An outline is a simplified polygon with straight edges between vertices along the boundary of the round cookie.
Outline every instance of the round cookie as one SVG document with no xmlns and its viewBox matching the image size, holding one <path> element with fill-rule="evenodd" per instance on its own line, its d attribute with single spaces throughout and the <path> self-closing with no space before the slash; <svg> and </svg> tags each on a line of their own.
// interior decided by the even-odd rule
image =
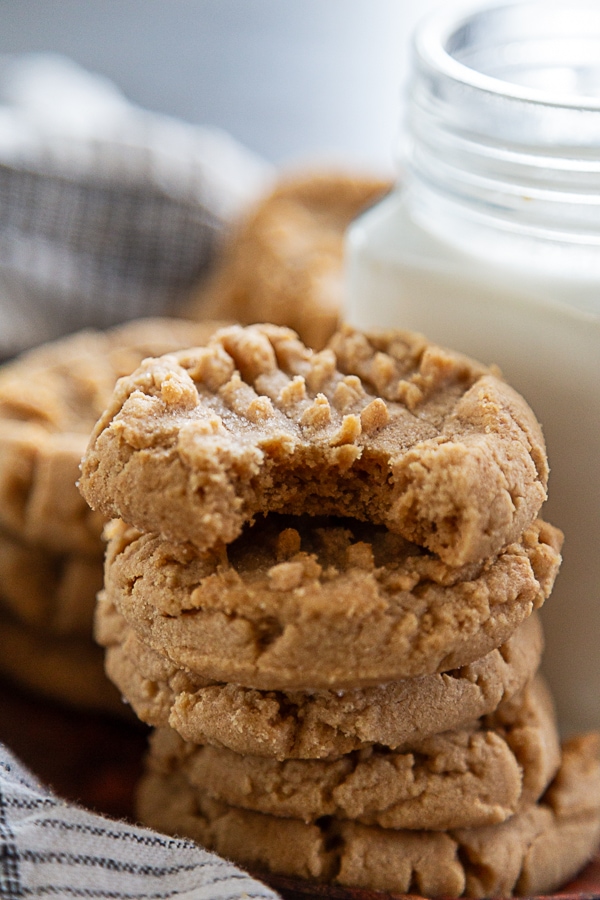
<svg viewBox="0 0 600 900">
<path fill-rule="evenodd" d="M 547 463 L 542 431 L 524 399 L 487 367 L 427 342 L 422 336 L 398 331 L 366 335 L 345 326 L 333 336 L 327 349 L 317 353 L 304 346 L 290 330 L 266 325 L 223 328 L 203 347 L 147 361 L 130 376 L 121 380 L 94 430 L 82 464 L 80 488 L 91 507 L 147 531 L 204 549 L 234 540 L 255 517 L 271 513 L 347 516 L 381 525 L 434 552 L 448 565 L 460 566 L 490 557 L 518 538 L 534 520 L 546 495 Z"/>
<path fill-rule="evenodd" d="M 210 797 L 236 807 L 311 822 L 327 815 L 395 829 L 443 830 L 492 824 L 506 820 L 518 809 L 537 800 L 555 775 L 560 762 L 560 749 L 551 697 L 539 676 L 520 698 L 513 700 L 500 712 L 463 729 L 436 735 L 421 742 L 410 742 L 409 750 L 395 751 L 374 747 L 333 760 L 277 760 L 241 755 L 225 749 L 186 743 L 171 729 L 157 729 L 151 738 L 151 766 L 159 770 L 182 772 L 189 782 Z"/>
<path fill-rule="evenodd" d="M 39 347 L 0 367 L 0 526 L 21 539 L 44 547 L 55 553 L 75 553 L 102 556 L 101 531 L 105 518 L 91 511 L 76 488 L 80 461 L 93 426 L 108 402 L 118 378 L 130 372 L 146 357 L 205 341 L 217 326 L 164 318 L 137 321 L 102 332 L 85 331 Z"/>
<path fill-rule="evenodd" d="M 235 542 L 199 553 L 189 544 L 174 543 L 129 527 L 115 519 L 106 528 L 105 593 L 144 642 L 182 668 L 207 679 L 267 690 L 353 688 L 450 670 L 474 661 L 504 643 L 550 592 L 560 561 L 561 532 L 539 520 L 526 530 L 519 543 L 510 544 L 496 559 L 456 569 L 391 532 L 350 519 L 269 516 L 258 521 Z"/>
<path fill-rule="evenodd" d="M 333 758 L 376 743 L 394 749 L 443 731 L 453 730 L 497 709 L 498 705 L 520 691 L 539 669 L 544 635 L 536 612 L 523 623 L 504 645 L 469 665 L 454 671 L 347 691 L 283 692 L 263 692 L 232 684 L 205 683 L 144 644 L 103 593 L 97 603 L 95 632 L 97 640 L 106 647 L 105 665 L 107 674 L 142 721 L 157 727 L 170 726 L 188 742 L 225 747 L 238 753 L 279 759 Z"/>
<path fill-rule="evenodd" d="M 34 693 L 73 707 L 107 713 L 134 720 L 130 709 L 122 700 L 117 690 L 105 675 L 102 650 L 89 638 L 53 635 L 45 631 L 27 627 L 6 615 L 0 614 L 0 628 L 2 635 L 0 646 L 0 673 L 23 688 Z"/>
<path fill-rule="evenodd" d="M 207 282 L 203 283 L 185 311 L 190 317 L 232 319 L 244 324 L 266 321 L 293 328 L 310 347 L 321 348 L 336 328 L 342 308 L 343 288 L 343 248 L 346 228 L 363 209 L 376 201 L 392 185 L 379 179 L 336 171 L 311 171 L 281 178 L 272 191 L 259 202 L 231 232 L 223 252 Z"/>
<path fill-rule="evenodd" d="M 575 875 L 593 855 L 600 840 L 600 735 L 596 733 L 571 739 L 563 748 L 561 768 L 540 802 L 525 807 L 503 823 L 478 828 L 435 832 L 386 829 L 328 817 L 311 824 L 236 808 L 209 798 L 190 785 L 183 773 L 147 772 L 138 788 L 137 810 L 140 821 L 161 831 L 186 836 L 270 880 L 268 873 L 387 892 L 450 897 L 482 897 L 545 894 L 557 889 Z"/>
<path fill-rule="evenodd" d="M 79 463 L 87 441 L 87 433 L 53 433 L 37 423 L 0 418 L 0 526 L 26 542 L 43 547 L 53 553 L 77 553 L 102 557 L 101 533 L 105 518 L 87 507 L 78 492 L 76 485 L 79 472 Z"/>
<path fill-rule="evenodd" d="M 78 554 L 52 554 L 42 548 L 27 543 L 0 530 L 0 605 L 25 625 L 40 629 L 44 628 L 53 634 L 73 635 L 78 634 L 89 639 L 92 633 L 96 595 L 103 585 L 103 569 L 102 560 L 95 556 L 85 556 Z"/>
</svg>

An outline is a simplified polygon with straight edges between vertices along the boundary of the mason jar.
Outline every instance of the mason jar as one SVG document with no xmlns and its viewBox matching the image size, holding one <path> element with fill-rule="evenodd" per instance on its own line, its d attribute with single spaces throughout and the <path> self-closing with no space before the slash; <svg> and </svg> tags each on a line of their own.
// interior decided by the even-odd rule
<svg viewBox="0 0 600 900">
<path fill-rule="evenodd" d="M 354 223 L 347 234 L 345 319 L 359 328 L 397 327 L 420 331 L 435 341 L 500 367 L 505 377 L 529 401 L 544 429 L 550 465 L 549 498 L 541 514 L 565 532 L 563 563 L 554 591 L 542 610 L 546 639 L 543 667 L 555 696 L 562 733 L 600 726 L 600 3 L 539 1 L 435 14 L 425 19 L 414 33 L 397 188 Z"/>
</svg>

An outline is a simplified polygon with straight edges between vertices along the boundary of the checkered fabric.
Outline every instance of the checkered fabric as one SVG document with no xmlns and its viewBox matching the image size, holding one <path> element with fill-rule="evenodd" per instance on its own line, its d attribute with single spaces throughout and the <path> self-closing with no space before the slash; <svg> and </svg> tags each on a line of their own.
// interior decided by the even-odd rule
<svg viewBox="0 0 600 900">
<path fill-rule="evenodd" d="M 36 54 L 4 59 L 0 65 L 0 360 L 24 348 L 87 326 L 103 328 L 141 315 L 148 316 L 172 313 L 207 269 L 220 238 L 232 221 L 269 183 L 272 169 L 229 135 L 215 129 L 195 126 L 141 109 L 128 102 L 110 82 L 88 73 L 65 58 Z"/>
<path fill-rule="evenodd" d="M 279 895 L 228 862 L 188 841 L 172 838 L 100 816 L 61 801 L 46 789 L 0 744 L 0 898 L 52 897 L 61 900 L 68 898 L 96 898 L 100 900 L 166 900 L 171 897 L 180 900 L 272 900 Z"/>
</svg>

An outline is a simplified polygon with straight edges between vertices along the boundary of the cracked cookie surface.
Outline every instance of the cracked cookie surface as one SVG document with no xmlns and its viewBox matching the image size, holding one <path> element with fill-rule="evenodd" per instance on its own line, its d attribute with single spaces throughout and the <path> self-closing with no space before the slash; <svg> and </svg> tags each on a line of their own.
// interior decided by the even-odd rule
<svg viewBox="0 0 600 900">
<path fill-rule="evenodd" d="M 202 550 L 235 540 L 246 524 L 267 513 L 351 516 L 387 528 L 436 553 L 449 565 L 462 566 L 494 555 L 532 524 L 545 498 L 548 470 L 543 435 L 526 401 L 490 369 L 463 356 L 428 343 L 422 336 L 400 331 L 366 335 L 343 326 L 319 354 L 304 346 L 291 330 L 270 325 L 223 328 L 204 347 L 149 360 L 119 384 L 95 428 L 82 463 L 80 489 L 92 508 L 174 541 L 189 541 Z"/>
<path fill-rule="evenodd" d="M 0 367 L 0 526 L 21 539 L 37 544 L 56 553 L 75 552 L 101 557 L 104 551 L 100 537 L 105 518 L 90 510 L 77 489 L 80 461 L 93 426 L 109 401 L 117 379 L 133 370 L 143 358 L 186 346 L 191 342 L 202 343 L 217 326 L 166 318 L 138 320 L 103 332 L 88 330 L 37 347 Z"/>
<path fill-rule="evenodd" d="M 504 645 L 471 664 L 454 671 L 393 682 L 356 690 L 302 692 L 260 691 L 235 684 L 208 683 L 175 665 L 169 658 L 144 644 L 104 594 L 97 603 L 95 634 L 100 644 L 106 647 L 106 672 L 141 720 L 155 727 L 171 726 L 186 741 L 231 749 L 239 753 L 280 759 L 332 758 L 375 744 L 397 748 L 432 735 L 460 727 L 495 710 L 501 702 L 518 693 L 538 670 L 543 646 L 542 627 L 537 613 L 530 615 Z"/>
<path fill-rule="evenodd" d="M 203 552 L 129 527 L 115 519 L 106 528 L 105 588 L 107 597 L 146 644 L 200 677 L 262 689 L 338 689 L 364 686 L 454 669 L 470 663 L 500 646 L 549 594 L 560 564 L 561 532 L 540 520 L 525 531 L 520 542 L 509 545 L 496 559 L 459 568 L 449 567 L 433 555 L 386 530 L 348 519 L 273 516 L 259 520 L 236 542 Z"/>
<path fill-rule="evenodd" d="M 0 607 L 8 611 L 23 624 L 40 629 L 45 628 L 51 634 L 76 634 L 90 638 L 92 634 L 96 596 L 103 584 L 103 567 L 101 558 L 75 553 L 56 554 L 16 538 L 0 529 Z"/>
<path fill-rule="evenodd" d="M 503 823 L 470 829 L 453 829 L 447 832 L 397 830 L 328 818 L 311 823 L 244 810 L 211 799 L 190 784 L 181 772 L 169 773 L 148 771 L 139 785 L 137 805 L 139 820 L 163 832 L 186 836 L 256 872 L 270 873 L 367 889 L 434 897 L 484 897 L 543 894 L 555 890 L 574 876 L 593 855 L 600 840 L 600 734 L 592 733 L 570 739 L 563 745 L 561 767 L 539 802 L 528 805 Z"/>
<path fill-rule="evenodd" d="M 438 734 L 423 741 L 410 741 L 406 750 L 392 751 L 376 746 L 332 760 L 276 760 L 245 756 L 224 749 L 186 743 L 171 729 L 156 729 L 150 740 L 150 767 L 166 772 L 181 771 L 189 782 L 209 797 L 240 808 L 311 822 L 328 816 L 396 829 L 443 830 L 500 823 L 524 806 L 537 800 L 556 773 L 560 760 L 560 750 L 552 700 L 540 676 L 523 693 L 493 714 L 460 730 Z"/>
</svg>

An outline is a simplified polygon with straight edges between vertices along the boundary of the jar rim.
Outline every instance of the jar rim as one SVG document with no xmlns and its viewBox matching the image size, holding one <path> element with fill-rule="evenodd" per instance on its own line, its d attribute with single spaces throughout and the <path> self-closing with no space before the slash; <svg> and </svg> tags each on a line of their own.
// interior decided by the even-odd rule
<svg viewBox="0 0 600 900">
<path fill-rule="evenodd" d="M 473 2 L 448 9 L 434 11 L 424 18 L 413 34 L 413 51 L 422 64 L 464 86 L 481 93 L 514 99 L 524 103 L 553 108 L 596 112 L 600 110 L 600 98 L 578 93 L 558 95 L 550 90 L 528 86 L 494 76 L 478 70 L 457 59 L 448 48 L 457 34 L 479 25 L 485 17 L 507 18 L 515 13 L 542 17 L 544 22 L 553 11 L 573 15 L 575 11 L 585 14 L 592 13 L 598 24 L 598 39 L 600 44 L 600 4 L 595 0 L 578 0 L 568 3 L 563 0 L 513 0 L 507 3 L 474 6 Z"/>
</svg>

